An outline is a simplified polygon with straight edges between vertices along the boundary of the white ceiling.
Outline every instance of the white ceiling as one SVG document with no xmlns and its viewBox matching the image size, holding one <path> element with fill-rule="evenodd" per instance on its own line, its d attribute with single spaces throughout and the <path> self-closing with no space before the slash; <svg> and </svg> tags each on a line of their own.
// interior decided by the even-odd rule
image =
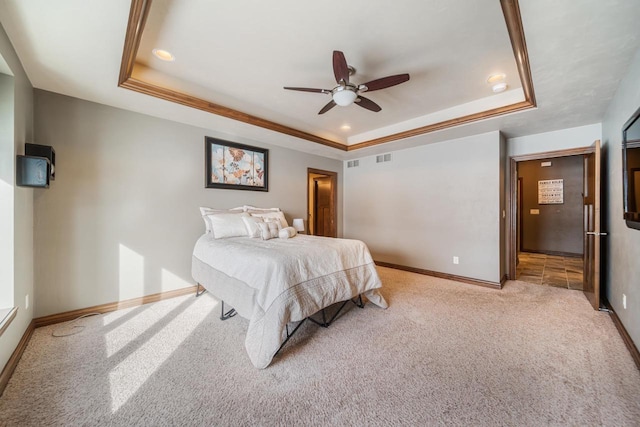
<svg viewBox="0 0 640 427">
<path fill-rule="evenodd" d="M 137 72 L 147 78 L 225 106 L 341 142 L 352 143 L 390 133 L 456 111 L 509 102 L 523 98 L 499 0 L 407 0 L 384 5 L 366 0 L 307 2 L 280 0 L 276 2 L 246 1 L 154 0 L 139 51 Z M 11 40 L 34 87 L 210 129 L 211 135 L 249 142 L 264 142 L 341 159 L 345 159 L 489 131 L 499 130 L 512 137 L 600 122 L 619 82 L 640 45 L 640 2 L 635 0 L 582 0 L 578 1 L 528 0 L 519 1 L 538 108 L 366 149 L 344 152 L 116 87 L 130 5 L 130 0 L 91 1 L 1 0 L 0 20 Z M 332 89 L 335 84 L 331 64 L 331 51 L 340 49 L 358 72 L 351 80 L 362 83 L 375 78 L 406 72 L 412 76 L 409 82 L 365 95 L 383 107 L 379 114 L 355 106 L 337 107 L 319 117 L 316 112 L 330 100 L 327 95 L 282 90 L 283 85 Z M 489 73 L 505 72 L 511 90 L 495 98 L 485 81 Z M 174 63 L 162 63 L 149 55 L 153 46 L 168 49 L 177 57 Z M 348 133 L 339 129 L 344 123 L 352 126 Z"/>
</svg>

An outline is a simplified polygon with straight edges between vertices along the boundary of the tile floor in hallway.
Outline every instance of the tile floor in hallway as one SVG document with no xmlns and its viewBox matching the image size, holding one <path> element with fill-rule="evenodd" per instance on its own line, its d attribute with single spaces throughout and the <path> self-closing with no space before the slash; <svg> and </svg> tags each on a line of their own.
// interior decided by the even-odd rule
<svg viewBox="0 0 640 427">
<path fill-rule="evenodd" d="M 516 279 L 525 282 L 557 287 L 579 290 L 583 290 L 583 262 L 582 258 L 557 256 L 535 253 L 520 252 L 518 256 L 519 261 L 516 272 Z"/>
</svg>

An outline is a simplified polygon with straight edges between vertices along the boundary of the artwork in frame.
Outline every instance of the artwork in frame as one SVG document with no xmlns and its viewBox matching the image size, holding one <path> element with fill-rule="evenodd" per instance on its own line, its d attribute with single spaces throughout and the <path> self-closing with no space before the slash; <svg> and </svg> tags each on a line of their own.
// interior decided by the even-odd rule
<svg viewBox="0 0 640 427">
<path fill-rule="evenodd" d="M 230 142 L 210 137 L 205 137 L 205 188 L 233 189 L 240 190 L 268 191 L 268 150 L 261 148 Z"/>
</svg>

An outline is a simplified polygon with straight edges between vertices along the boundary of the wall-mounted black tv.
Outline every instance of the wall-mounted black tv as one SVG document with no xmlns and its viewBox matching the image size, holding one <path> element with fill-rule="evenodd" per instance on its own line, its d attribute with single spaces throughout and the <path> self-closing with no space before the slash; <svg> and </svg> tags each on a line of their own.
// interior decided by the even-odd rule
<svg viewBox="0 0 640 427">
<path fill-rule="evenodd" d="M 624 125 L 622 131 L 623 174 L 624 218 L 628 227 L 640 230 L 640 108 L 634 114 Z"/>
<path fill-rule="evenodd" d="M 18 155 L 16 158 L 16 185 L 26 187 L 45 188 L 49 188 L 50 180 L 50 164 L 49 159 L 45 157 L 27 156 Z"/>
</svg>

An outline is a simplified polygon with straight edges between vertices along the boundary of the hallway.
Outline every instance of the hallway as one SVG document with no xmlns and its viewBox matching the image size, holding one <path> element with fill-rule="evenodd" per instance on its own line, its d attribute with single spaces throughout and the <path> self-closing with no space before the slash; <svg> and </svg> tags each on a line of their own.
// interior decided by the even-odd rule
<svg viewBox="0 0 640 427">
<path fill-rule="evenodd" d="M 583 290 L 583 262 L 582 258 L 557 256 L 535 253 L 520 252 L 518 255 L 519 262 L 516 270 L 516 280 L 543 285 L 578 290 Z"/>
</svg>

